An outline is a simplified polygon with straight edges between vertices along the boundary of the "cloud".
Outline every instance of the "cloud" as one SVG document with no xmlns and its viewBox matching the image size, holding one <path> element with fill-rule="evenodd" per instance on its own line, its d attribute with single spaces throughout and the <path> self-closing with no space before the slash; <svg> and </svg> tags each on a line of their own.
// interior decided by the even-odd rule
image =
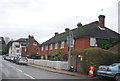
<svg viewBox="0 0 120 81">
<path fill-rule="evenodd" d="M 101 9 L 103 9 L 103 12 L 106 16 L 106 26 L 109 27 L 114 30 L 117 30 L 117 18 L 116 14 L 117 6 L 116 8 L 117 2 L 119 0 L 89 0 L 91 1 L 87 0 L 0 0 L 0 35 L 5 36 L 7 36 L 13 38 L 23 37 L 27 37 L 27 35 L 31 34 L 35 36 L 35 38 L 41 42 L 45 42 L 42 40 L 46 40 L 49 38 L 54 36 L 54 32 L 58 32 L 60 33 L 65 31 L 63 30 L 67 27 L 69 27 L 71 29 L 75 28 L 77 23 L 77 22 L 81 22 L 83 25 L 94 21 L 98 20 L 98 16 L 101 12 Z"/>
</svg>

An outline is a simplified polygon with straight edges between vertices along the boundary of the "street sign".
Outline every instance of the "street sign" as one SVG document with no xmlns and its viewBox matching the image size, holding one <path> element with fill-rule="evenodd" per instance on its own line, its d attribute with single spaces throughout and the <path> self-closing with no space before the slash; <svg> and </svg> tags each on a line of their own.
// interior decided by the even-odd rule
<svg viewBox="0 0 120 81">
<path fill-rule="evenodd" d="M 67 43 L 68 47 L 74 47 L 74 40 L 72 31 L 69 31 L 67 38 Z"/>
</svg>

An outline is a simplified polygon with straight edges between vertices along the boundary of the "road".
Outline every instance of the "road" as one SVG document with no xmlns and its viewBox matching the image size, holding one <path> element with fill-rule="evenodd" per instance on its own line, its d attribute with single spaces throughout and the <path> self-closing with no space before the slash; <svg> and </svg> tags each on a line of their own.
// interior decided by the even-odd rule
<svg viewBox="0 0 120 81">
<path fill-rule="evenodd" d="M 1 64 L 0 68 L 2 68 L 1 75 L 2 75 L 2 79 L 84 79 L 84 78 L 76 76 L 71 76 L 69 75 L 56 73 L 40 69 L 29 66 L 23 65 L 18 65 L 14 63 L 8 62 L 10 61 L 2 60 L 0 60 L 1 61 L 2 61 L 2 66 Z M 87 81 L 91 81 L 93 80 L 89 80 Z M 1 59 L 1 55 L 0 57 Z M 100 81 L 102 81 L 101 79 Z"/>
</svg>

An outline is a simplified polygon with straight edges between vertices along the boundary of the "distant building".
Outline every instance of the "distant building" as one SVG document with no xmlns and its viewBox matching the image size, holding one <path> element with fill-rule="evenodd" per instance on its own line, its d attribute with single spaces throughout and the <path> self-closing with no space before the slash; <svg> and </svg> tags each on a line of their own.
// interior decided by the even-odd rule
<svg viewBox="0 0 120 81">
<path fill-rule="evenodd" d="M 36 55 L 38 53 L 37 49 L 38 50 L 39 43 L 34 39 L 34 37 L 29 35 L 28 38 L 21 38 L 17 40 L 10 41 L 8 44 L 9 48 L 9 56 L 19 56 L 24 55 L 24 56 L 35 53 Z"/>
<path fill-rule="evenodd" d="M 5 42 L 7 45 L 10 40 L 10 38 L 8 37 L 4 37 Z"/>
<path fill-rule="evenodd" d="M 6 48 L 7 47 L 5 41 L 3 37 L 0 37 L 0 54 L 6 54 L 7 51 Z"/>
<path fill-rule="evenodd" d="M 80 23 L 78 23 L 76 28 L 71 30 L 73 32 L 73 36 L 74 40 L 73 39 L 74 43 L 74 46 L 70 49 L 74 50 L 78 50 L 85 49 L 91 47 L 95 47 L 99 46 L 97 44 L 97 39 L 118 39 L 119 41 L 120 34 L 119 34 L 116 32 L 106 27 L 105 26 L 105 16 L 103 15 L 99 15 L 99 21 L 95 21 L 91 23 L 84 25 L 83 25 Z M 62 54 L 68 54 L 67 36 L 67 34 L 69 30 L 69 28 L 67 28 L 66 27 L 65 32 L 58 34 L 59 33 L 55 33 L 55 36 L 44 42 L 38 47 L 40 47 L 39 49 L 39 53 L 42 57 L 46 57 L 46 58 L 51 55 L 55 53 L 59 48 L 62 49 Z"/>
</svg>

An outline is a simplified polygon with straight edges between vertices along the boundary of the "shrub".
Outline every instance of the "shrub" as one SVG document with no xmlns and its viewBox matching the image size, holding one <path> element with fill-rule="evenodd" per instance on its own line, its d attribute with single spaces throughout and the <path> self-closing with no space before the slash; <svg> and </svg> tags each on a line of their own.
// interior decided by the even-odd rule
<svg viewBox="0 0 120 81">
<path fill-rule="evenodd" d="M 95 73 L 96 75 L 96 71 L 98 67 L 98 66 L 103 65 L 109 65 L 116 62 L 120 62 L 120 60 L 116 58 L 119 58 L 120 58 L 120 55 L 112 52 L 110 51 L 99 48 L 86 48 L 88 49 L 80 50 L 76 50 L 72 51 L 72 55 L 77 55 L 75 56 L 79 55 L 83 56 L 83 58 L 82 65 L 84 70 L 84 74 L 88 74 L 89 68 L 89 66 L 94 66 L 95 68 Z M 117 56 L 119 55 L 119 57 Z"/>
<path fill-rule="evenodd" d="M 31 54 L 27 57 L 29 58 L 34 59 L 39 59 L 41 57 L 37 54 Z"/>
</svg>

